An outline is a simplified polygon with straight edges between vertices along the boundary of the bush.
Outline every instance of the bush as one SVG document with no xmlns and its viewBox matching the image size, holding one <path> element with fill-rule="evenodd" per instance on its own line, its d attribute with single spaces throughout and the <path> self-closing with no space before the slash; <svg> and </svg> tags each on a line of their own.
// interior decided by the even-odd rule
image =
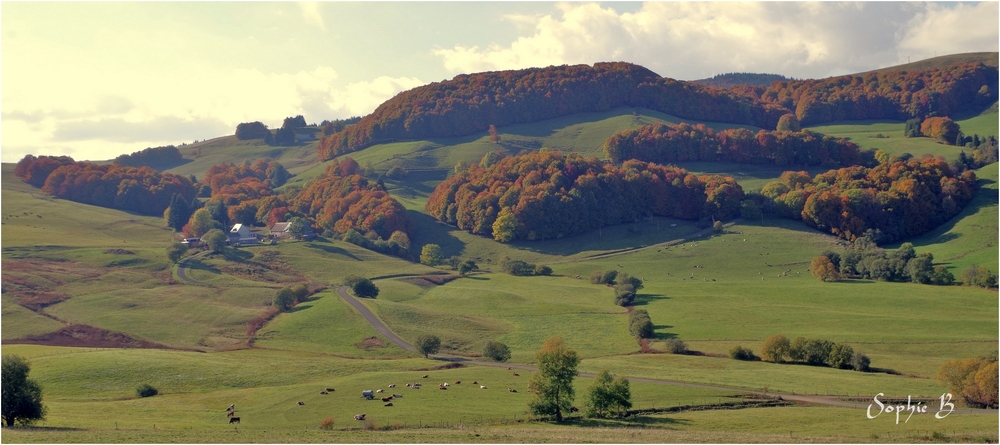
<svg viewBox="0 0 1000 445">
<path fill-rule="evenodd" d="M 294 292 L 289 287 L 285 287 L 277 292 L 273 300 L 273 306 L 283 312 L 287 311 L 293 307 L 296 302 L 296 297 Z"/>
<path fill-rule="evenodd" d="M 647 311 L 643 310 L 635 310 L 630 313 L 629 320 L 629 330 L 632 335 L 639 338 L 649 338 L 653 336 L 654 329 Z"/>
<path fill-rule="evenodd" d="M 141 398 L 150 397 L 154 396 L 158 394 L 158 390 L 150 385 L 148 384 L 143 384 L 136 388 L 136 392 L 137 396 Z"/>
<path fill-rule="evenodd" d="M 751 361 L 758 360 L 751 349 L 740 346 L 736 346 L 730 350 L 730 357 L 734 359 L 746 361 Z"/>
<path fill-rule="evenodd" d="M 609 285 L 617 284 L 615 280 L 618 274 L 618 270 L 609 270 L 603 273 L 601 283 Z"/>
<path fill-rule="evenodd" d="M 489 341 L 484 348 L 482 352 L 483 356 L 495 362 L 505 362 L 511 358 L 511 353 L 507 345 L 496 341 Z"/>
<path fill-rule="evenodd" d="M 828 360 L 833 349 L 834 343 L 827 340 L 811 339 L 806 342 L 804 349 L 804 360 L 811 365 L 822 365 Z"/>
<path fill-rule="evenodd" d="M 536 266 L 521 260 L 513 260 L 507 257 L 503 257 L 500 262 L 500 266 L 503 272 L 516 276 L 532 276 L 535 272 Z"/>
<path fill-rule="evenodd" d="M 320 429 L 325 430 L 332 430 L 334 425 L 334 418 L 332 417 L 328 417 L 324 419 L 323 419 L 320 424 Z"/>
<path fill-rule="evenodd" d="M 420 258 L 420 263 L 430 266 L 436 266 L 442 263 L 443 259 L 443 254 L 439 245 L 435 244 L 428 244 L 423 246 Z"/>
<path fill-rule="evenodd" d="M 635 289 L 631 284 L 623 284 L 615 287 L 615 304 L 623 307 L 627 306 L 631 306 L 634 302 L 636 296 Z"/>
<path fill-rule="evenodd" d="M 684 341 L 683 341 L 678 338 L 672 338 L 667 341 L 667 348 L 671 353 L 676 354 L 684 354 L 688 352 L 688 349 Z"/>
<path fill-rule="evenodd" d="M 539 265 L 535 267 L 534 274 L 540 276 L 550 276 L 552 273 L 552 268 L 546 265 Z"/>
<path fill-rule="evenodd" d="M 644 287 L 643 282 L 640 278 L 636 277 L 630 275 L 625 272 L 619 272 L 615 278 L 615 280 L 619 285 L 623 285 L 627 284 L 631 285 L 636 292 Z"/>
<path fill-rule="evenodd" d="M 778 334 L 768 337 L 764 342 L 760 354 L 762 360 L 777 363 L 783 362 L 789 355 L 790 343 L 788 339 L 783 335 Z"/>
<path fill-rule="evenodd" d="M 304 284 L 299 284 L 291 287 L 291 291 L 292 291 L 295 297 L 296 302 L 302 303 L 307 299 L 310 294 L 308 287 Z"/>
<path fill-rule="evenodd" d="M 830 353 L 826 362 L 832 367 L 840 369 L 849 369 L 853 367 L 854 352 L 852 347 L 842 344 L 834 344 L 831 349 Z"/>
<path fill-rule="evenodd" d="M 603 280 L 604 272 L 600 270 L 594 270 L 590 276 L 590 282 L 593 284 L 603 284 Z"/>
<path fill-rule="evenodd" d="M 372 281 L 366 278 L 362 278 L 358 280 L 354 280 L 354 284 L 351 285 L 352 292 L 356 297 L 365 298 L 376 298 L 378 295 L 380 290 Z"/>
<path fill-rule="evenodd" d="M 870 371 L 870 359 L 864 354 L 856 351 L 852 358 L 852 362 L 851 363 L 854 370 L 862 372 L 866 372 Z"/>
</svg>

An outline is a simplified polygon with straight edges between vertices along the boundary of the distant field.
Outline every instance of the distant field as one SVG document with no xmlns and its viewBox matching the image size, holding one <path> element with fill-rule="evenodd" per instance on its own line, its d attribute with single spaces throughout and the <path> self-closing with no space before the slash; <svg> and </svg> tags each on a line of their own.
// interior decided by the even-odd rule
<svg viewBox="0 0 1000 445">
<path fill-rule="evenodd" d="M 262 139 L 247 140 L 240 141 L 233 134 L 187 145 L 178 148 L 184 158 L 191 161 L 165 171 L 183 175 L 195 175 L 199 180 L 203 178 L 204 173 L 213 165 L 225 163 L 241 163 L 245 159 L 273 159 L 279 162 L 292 173 L 297 173 L 316 161 L 316 147 L 318 142 L 287 147 L 271 146 L 264 144 Z"/>
<path fill-rule="evenodd" d="M 869 121 L 854 121 L 833 123 L 809 127 L 810 130 L 837 137 L 846 137 L 864 148 L 879 149 L 893 156 L 909 153 L 917 157 L 927 154 L 943 156 L 950 161 L 958 158 L 961 151 L 971 154 L 972 149 L 942 144 L 931 138 L 904 138 L 905 122 L 897 121 L 871 120 Z M 1000 116 L 994 111 L 979 116 L 957 121 L 963 133 L 970 136 L 974 134 L 997 136 Z M 878 138 L 879 134 L 886 137 Z"/>
</svg>

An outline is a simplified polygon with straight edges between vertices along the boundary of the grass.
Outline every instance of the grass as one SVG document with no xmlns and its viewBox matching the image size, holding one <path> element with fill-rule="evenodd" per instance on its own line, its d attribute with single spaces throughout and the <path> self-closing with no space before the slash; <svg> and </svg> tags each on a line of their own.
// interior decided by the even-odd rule
<svg viewBox="0 0 1000 445">
<path fill-rule="evenodd" d="M 184 158 L 190 161 L 165 171 L 186 176 L 195 175 L 199 180 L 211 166 L 224 163 L 240 163 L 245 160 L 268 159 L 276 160 L 292 173 L 296 173 L 316 162 L 316 150 L 317 142 L 286 147 L 270 146 L 263 143 L 262 139 L 240 141 L 233 135 L 229 135 L 182 146 L 178 148 Z"/>
</svg>

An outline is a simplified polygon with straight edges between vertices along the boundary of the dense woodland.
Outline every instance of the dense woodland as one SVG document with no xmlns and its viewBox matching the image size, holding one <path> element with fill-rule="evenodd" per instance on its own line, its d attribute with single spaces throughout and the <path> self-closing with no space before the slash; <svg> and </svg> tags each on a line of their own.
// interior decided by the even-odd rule
<svg viewBox="0 0 1000 445">
<path fill-rule="evenodd" d="M 924 234 L 956 215 L 973 197 L 976 177 L 972 170 L 957 174 L 947 162 L 939 158 L 928 157 L 921 159 L 899 160 L 883 163 L 873 168 L 854 166 L 833 170 L 811 177 L 805 172 L 784 172 L 779 180 L 766 184 L 760 193 L 770 201 L 763 206 L 778 215 L 796 219 L 801 218 L 806 224 L 848 240 L 853 240 L 871 230 L 878 234 L 878 242 L 889 242 Z"/>
<path fill-rule="evenodd" d="M 696 80 L 692 82 L 704 85 L 721 88 L 727 88 L 739 85 L 762 86 L 768 86 L 776 81 L 789 81 L 793 79 L 777 74 L 749 73 L 728 73 L 715 75 L 711 78 Z"/>
<path fill-rule="evenodd" d="M 605 142 L 604 151 L 608 158 L 616 163 L 631 159 L 660 163 L 670 163 L 691 161 L 789 165 L 807 165 L 846 166 L 862 164 L 861 153 L 858 146 L 846 139 L 827 136 L 806 130 L 798 131 L 769 131 L 761 130 L 756 133 L 746 129 L 729 129 L 718 132 L 701 124 L 692 125 L 685 123 L 674 125 L 657 123 L 615 133 Z"/>
<path fill-rule="evenodd" d="M 66 156 L 56 157 L 27 155 L 16 165 L 15 174 L 30 184 L 41 187 L 43 191 L 57 197 L 82 203 L 158 216 L 167 208 L 175 194 L 191 201 L 197 194 L 197 189 L 190 178 L 168 173 L 161 173 L 149 167 L 132 167 L 120 165 L 102 165 L 86 162 L 76 162 Z"/>
<path fill-rule="evenodd" d="M 175 165 L 182 162 L 183 158 L 179 150 L 174 146 L 165 146 L 148 148 L 131 154 L 124 154 L 119 156 L 114 159 L 115 164 L 134 167 L 144 166 L 148 166 L 152 167 L 164 165 Z"/>
<path fill-rule="evenodd" d="M 627 161 L 619 167 L 594 158 L 586 158 L 576 154 L 543 151 L 503 158 L 486 167 L 474 165 L 439 184 L 428 200 L 426 209 L 435 218 L 473 233 L 491 236 L 503 242 L 519 239 L 547 239 L 573 235 L 611 225 L 634 221 L 653 215 L 695 220 L 700 218 L 729 219 L 739 214 L 743 190 L 732 178 L 714 175 L 696 176 L 682 169 L 633 160 Z"/>
<path fill-rule="evenodd" d="M 461 136 L 486 131 L 489 127 L 531 122 L 575 113 L 601 111 L 624 106 L 641 107 L 689 119 L 752 125 L 765 129 L 775 129 L 782 114 L 793 113 L 803 126 L 840 120 L 925 118 L 933 114 L 943 116 L 983 109 L 997 100 L 998 69 L 978 62 L 955 65 L 942 70 L 881 72 L 799 81 L 777 81 L 766 87 L 745 85 L 724 89 L 659 77 L 650 70 L 632 64 L 617 62 L 504 71 L 460 75 L 451 80 L 429 84 L 400 94 L 386 102 L 356 124 L 322 139 L 317 148 L 319 159 L 325 160 L 383 142 L 424 138 Z"/>
</svg>

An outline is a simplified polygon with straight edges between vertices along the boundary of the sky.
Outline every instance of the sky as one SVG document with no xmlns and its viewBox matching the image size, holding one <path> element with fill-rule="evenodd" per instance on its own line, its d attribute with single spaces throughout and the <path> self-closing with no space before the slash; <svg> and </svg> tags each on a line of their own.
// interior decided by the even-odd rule
<svg viewBox="0 0 1000 445">
<path fill-rule="evenodd" d="M 302 114 L 309 123 L 368 114 L 397 93 L 464 73 L 622 60 L 642 65 L 665 77 L 690 81 L 730 72 L 774 73 L 796 78 L 817 78 L 861 72 L 941 55 L 998 50 L 998 3 L 804 2 L 736 3 L 729 2 L 571 3 L 533 2 L 344 2 L 322 3 L 262 2 L 111 2 L 0 2 L 0 161 L 14 163 L 26 155 L 68 155 L 78 160 L 104 160 L 150 147 L 186 143 L 232 134 L 240 122 L 260 121 L 275 128 L 287 117 Z"/>
</svg>

